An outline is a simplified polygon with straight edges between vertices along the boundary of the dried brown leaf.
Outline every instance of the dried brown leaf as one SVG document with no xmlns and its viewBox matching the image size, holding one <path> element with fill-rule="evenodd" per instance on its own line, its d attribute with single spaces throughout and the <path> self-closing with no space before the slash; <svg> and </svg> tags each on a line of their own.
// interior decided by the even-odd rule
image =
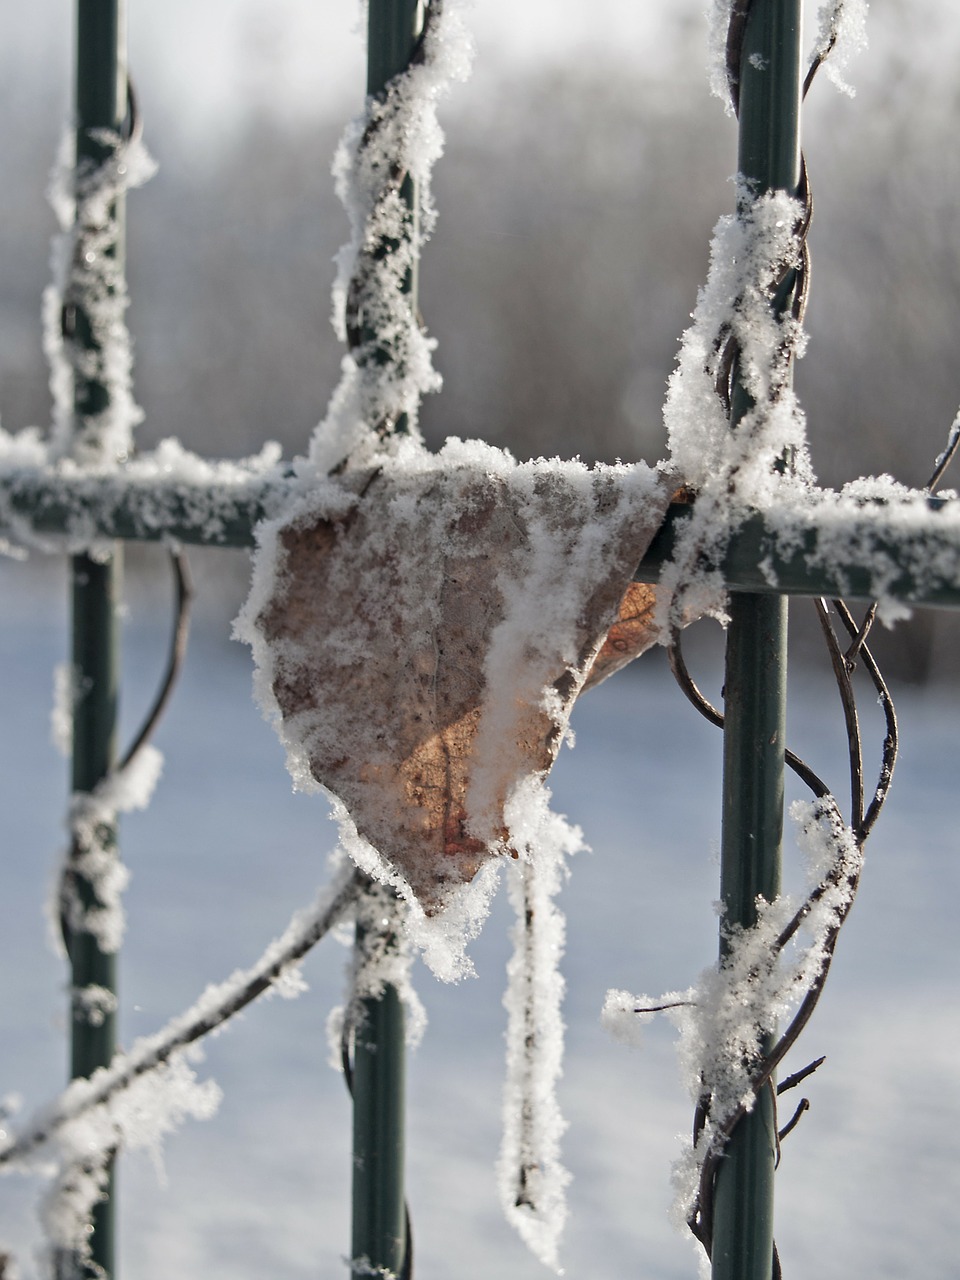
<svg viewBox="0 0 960 1280">
<path fill-rule="evenodd" d="M 256 620 L 274 655 L 273 689 L 288 735 L 301 743 L 313 777 L 344 802 L 359 832 L 402 874 L 428 912 L 441 906 L 449 887 L 470 880 L 486 857 L 510 851 L 503 808 L 518 780 L 550 770 L 571 708 L 587 674 L 594 683 L 652 643 L 650 588 L 631 583 L 632 572 L 662 519 L 669 495 L 663 486 L 648 485 L 649 493 L 620 493 L 607 473 L 592 473 L 585 493 L 549 470 L 533 484 L 511 484 L 506 476 L 465 469 L 377 473 L 348 479 L 363 494 L 343 519 L 297 519 L 279 531 L 281 569 L 274 593 Z M 572 565 L 589 532 L 598 548 L 590 579 L 578 589 Z"/>
</svg>

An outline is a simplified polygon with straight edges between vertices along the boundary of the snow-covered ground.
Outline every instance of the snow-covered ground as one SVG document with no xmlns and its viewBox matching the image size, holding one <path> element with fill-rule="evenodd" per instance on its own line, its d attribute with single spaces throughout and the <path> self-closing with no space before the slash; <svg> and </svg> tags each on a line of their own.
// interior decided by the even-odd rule
<svg viewBox="0 0 960 1280">
<path fill-rule="evenodd" d="M 720 735 L 687 707 L 656 652 L 584 698 L 575 715 L 577 747 L 563 753 L 553 775 L 555 807 L 580 824 L 594 852 L 577 856 L 567 890 L 567 1058 L 560 1099 L 569 1123 L 564 1155 L 574 1176 L 564 1254 L 566 1275 L 584 1280 L 626 1269 L 666 1279 L 697 1275 L 694 1251 L 668 1226 L 669 1168 L 692 1111 L 679 1085 L 669 1026 L 653 1024 L 644 1050 L 628 1050 L 605 1037 L 598 1016 L 608 986 L 653 993 L 688 985 L 715 954 Z M 960 1036 L 955 917 L 960 888 L 955 795 L 956 697 L 936 689 L 899 695 L 904 750 L 891 802 L 870 845 L 864 882 L 820 1009 L 795 1055 L 791 1069 L 825 1052 L 828 1061 L 805 1089 L 813 1108 L 786 1143 L 779 1181 L 778 1238 L 786 1276 L 950 1274 L 955 1256 L 951 1210 L 959 1188 L 952 1133 L 960 1119 L 955 1078 Z M 206 984 L 249 962 L 323 880 L 334 833 L 320 798 L 292 795 L 279 746 L 251 703 L 248 653 L 208 625 L 196 634 L 180 691 L 157 738 L 167 763 L 150 811 L 124 819 L 122 845 L 132 871 L 121 997 L 123 1041 L 156 1029 Z M 340 995 L 346 951 L 326 939 L 304 966 L 310 990 L 295 1001 L 264 1001 L 210 1045 L 198 1073 L 215 1077 L 226 1093 L 217 1118 L 188 1128 L 166 1144 L 166 1181 L 139 1155 L 121 1173 L 121 1267 L 142 1280 L 174 1274 L 238 1280 L 262 1275 L 338 1277 L 349 1242 L 349 1103 L 341 1080 L 326 1064 L 325 1017 Z M 61 841 L 66 767 L 49 741 L 53 668 L 65 656 L 60 584 L 5 562 L 0 569 L 5 621 L 0 636 L 0 809 L 5 852 L 0 914 L 0 962 L 7 977 L 0 1005 L 0 1094 L 19 1093 L 27 1111 L 58 1090 L 65 1066 L 64 969 L 47 944 L 43 910 Z M 473 951 L 479 977 L 445 988 L 421 967 L 415 978 L 431 1022 L 410 1067 L 409 1186 L 419 1278 L 534 1277 L 543 1272 L 500 1218 L 494 1167 L 499 1142 L 508 912 L 500 899 Z M 791 707 L 791 740 L 840 789 L 843 754 L 829 688 L 803 675 Z M 125 631 L 126 713 L 132 726 L 162 662 L 167 622 L 135 606 Z M 0 1237 L 29 1276 L 37 1185 L 12 1176 L 0 1183 Z M 697 662 L 717 697 L 714 660 Z"/>
</svg>

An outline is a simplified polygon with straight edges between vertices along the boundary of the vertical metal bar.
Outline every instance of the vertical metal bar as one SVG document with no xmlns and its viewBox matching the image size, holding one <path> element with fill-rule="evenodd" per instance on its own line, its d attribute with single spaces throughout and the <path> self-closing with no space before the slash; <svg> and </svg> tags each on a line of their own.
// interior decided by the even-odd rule
<svg viewBox="0 0 960 1280">
<path fill-rule="evenodd" d="M 374 97 L 381 96 L 390 81 L 408 68 L 424 24 L 425 0 L 369 0 L 367 38 L 367 95 Z M 405 233 L 415 244 L 419 234 L 419 205 L 415 180 L 409 174 L 404 176 L 399 192 L 407 211 Z M 403 292 L 409 296 L 412 313 L 416 314 L 419 278 L 419 259 L 415 256 L 403 280 Z M 403 435 L 409 432 L 408 414 L 400 413 L 391 428 L 395 434 Z M 371 358 L 385 363 L 394 358 L 387 348 L 378 348 Z M 375 343 L 378 335 L 364 328 L 364 339 Z"/>
<path fill-rule="evenodd" d="M 109 772 L 115 763 L 118 690 L 118 623 L 122 567 L 119 546 L 109 558 L 97 561 L 83 554 L 72 558 L 72 654 L 75 694 L 71 780 L 74 793 L 90 792 Z M 101 163 L 109 151 L 98 130 L 120 131 L 126 108 L 126 77 L 123 0 L 78 0 L 76 39 L 76 165 Z M 116 1014 L 101 1006 L 93 1017 L 90 1005 L 75 994 L 93 986 L 116 993 L 116 955 L 101 950 L 97 937 L 81 927 L 64 926 L 72 973 L 71 1076 L 87 1076 L 110 1061 L 116 1046 Z M 106 1197 L 95 1207 L 92 1224 L 90 1264 L 64 1258 L 64 1269 L 72 1276 L 115 1276 L 114 1223 L 114 1176 L 111 1168 Z M 99 380 L 86 378 L 78 370 L 74 384 L 75 431 L 82 434 L 84 420 L 103 412 L 109 404 L 109 389 Z M 82 875 L 73 876 L 78 905 L 84 910 L 100 905 L 94 886 Z M 89 318 L 78 308 L 74 321 L 74 340 L 89 346 L 95 342 Z M 116 210 L 118 238 L 108 250 L 122 261 L 122 209 Z M 104 845 L 116 854 L 116 831 L 111 828 L 98 833 Z"/>
<path fill-rule="evenodd" d="M 355 1263 L 363 1262 L 380 1275 L 380 1267 L 393 1276 L 401 1275 L 408 1246 L 405 1216 L 404 1179 L 405 1049 L 404 1009 L 396 988 L 387 985 L 380 998 L 363 1001 L 363 1020 L 356 1029 L 353 1076 L 353 1187 L 352 1257 Z"/>
<path fill-rule="evenodd" d="M 395 987 L 387 985 L 380 998 L 362 1001 L 362 1019 L 356 1030 L 353 1069 L 353 1125 L 352 1238 L 351 1255 L 356 1269 L 361 1263 L 379 1274 L 381 1269 L 394 1276 L 403 1275 L 408 1249 L 404 1187 L 405 1037 L 403 1004 Z M 367 95 L 381 94 L 389 80 L 408 67 L 423 26 L 423 0 L 368 0 Z M 416 191 L 409 177 L 401 190 L 411 212 L 411 234 L 415 234 Z M 416 308 L 417 282 L 415 268 L 405 285 Z M 363 954 L 365 925 L 358 925 L 356 947 Z M 402 432 L 405 424 L 401 419 L 395 428 Z"/>
<path fill-rule="evenodd" d="M 786 697 L 787 605 L 785 598 L 744 594 L 733 594 L 726 655 L 723 817 L 721 888 L 725 926 L 755 924 L 757 896 L 771 901 L 780 890 Z M 757 195 L 773 190 L 797 191 L 799 180 L 800 37 L 803 0 L 751 0 L 740 62 L 740 99 L 739 170 Z M 772 1091 L 764 1090 L 754 1109 L 735 1129 L 718 1170 L 713 1207 L 712 1280 L 771 1280 L 773 1269 L 773 1188 L 776 1152 L 776 1118 Z M 750 405 L 744 391 L 734 396 L 733 429 Z"/>
</svg>

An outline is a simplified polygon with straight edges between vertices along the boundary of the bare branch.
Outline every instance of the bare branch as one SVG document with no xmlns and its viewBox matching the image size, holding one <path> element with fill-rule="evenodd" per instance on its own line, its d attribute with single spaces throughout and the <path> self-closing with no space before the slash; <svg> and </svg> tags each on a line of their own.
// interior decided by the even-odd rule
<svg viewBox="0 0 960 1280">
<path fill-rule="evenodd" d="M 341 919 L 362 888 L 365 878 L 352 867 L 326 894 L 323 900 L 306 918 L 297 913 L 280 943 L 271 945 L 251 969 L 232 978 L 219 989 L 210 989 L 189 1014 L 177 1016 L 157 1035 L 143 1039 L 128 1053 L 118 1053 L 108 1067 L 100 1069 L 89 1079 L 75 1080 L 52 1105 L 44 1109 L 25 1129 L 0 1148 L 0 1168 L 44 1146 L 67 1125 L 105 1103 L 145 1075 L 163 1066 L 179 1051 L 213 1033 L 271 988 L 288 969 L 300 961 Z"/>
</svg>

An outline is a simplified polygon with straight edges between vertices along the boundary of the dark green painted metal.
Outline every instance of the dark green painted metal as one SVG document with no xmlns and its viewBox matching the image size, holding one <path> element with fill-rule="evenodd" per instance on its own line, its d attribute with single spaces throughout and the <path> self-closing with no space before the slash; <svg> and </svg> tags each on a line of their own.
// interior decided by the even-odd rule
<svg viewBox="0 0 960 1280">
<path fill-rule="evenodd" d="M 400 1276 L 407 1247 L 404 1200 L 404 1128 L 405 1092 L 404 1011 L 397 989 L 388 985 L 380 999 L 364 1001 L 364 1023 L 357 1028 L 354 1054 L 353 1189 L 352 1257 Z"/>
<path fill-rule="evenodd" d="M 723 793 L 724 827 L 721 860 L 721 893 L 726 921 L 748 927 L 756 923 L 756 897 L 771 901 L 780 892 L 780 850 L 783 821 L 785 722 L 786 707 L 787 601 L 778 595 L 762 597 L 736 593 L 731 596 L 724 687 L 726 713 Z"/>
<path fill-rule="evenodd" d="M 802 16 L 802 0 L 751 0 L 745 32 L 740 70 L 740 90 L 738 172 L 758 192 L 777 190 L 796 192 L 800 179 L 799 110 L 801 77 L 800 70 L 800 31 Z"/>
<path fill-rule="evenodd" d="M 725 710 L 721 884 L 724 922 L 748 927 L 755 923 L 757 897 L 770 902 L 779 894 L 783 809 L 787 644 L 787 600 L 777 596 L 760 597 L 736 593 L 731 598 L 725 672 Z M 769 1280 L 772 1269 L 773 1231 L 773 1184 L 776 1156 L 776 1114 L 772 1091 L 767 1089 L 734 1131 L 718 1172 L 714 1201 L 712 1267 L 713 1280 Z M 761 1048 L 771 1048 L 772 1027 Z M 721 956 L 727 948 L 722 936 Z"/>
<path fill-rule="evenodd" d="M 125 481 L 122 471 L 107 475 L 76 473 L 69 482 L 47 471 L 23 471 L 0 478 L 0 513 L 10 513 L 6 519 L 0 514 L 0 531 L 16 540 L 19 529 L 29 535 L 65 537 L 74 544 L 98 540 L 173 541 L 202 546 L 252 548 L 255 544 L 255 528 L 259 522 L 279 513 L 292 485 L 285 479 L 253 477 L 240 491 L 231 493 L 225 484 L 170 482 L 160 475 L 148 485 Z"/>
<path fill-rule="evenodd" d="M 407 68 L 423 23 L 423 0 L 372 0 L 368 8 L 367 81 L 366 92 L 373 97 L 382 93 L 388 82 Z"/>
<path fill-rule="evenodd" d="M 908 604 L 960 608 L 960 526 L 954 521 L 960 506 L 955 500 L 928 499 L 925 512 L 914 511 L 907 530 L 897 509 L 878 502 L 840 515 L 831 505 L 812 506 L 793 521 L 789 540 L 781 540 L 776 525 L 757 513 L 732 534 L 719 569 L 729 590 L 792 596 L 823 596 L 868 601 L 883 595 Z M 689 516 L 690 506 L 678 504 L 670 508 L 665 521 L 637 570 L 635 580 L 656 583 L 664 566 L 672 560 L 683 521 Z"/>
<path fill-rule="evenodd" d="M 723 810 L 721 893 L 723 908 L 721 959 L 727 948 L 726 929 L 755 924 L 757 898 L 773 899 L 780 885 L 786 695 L 787 602 L 782 598 L 743 593 L 732 596 L 726 655 Z M 777 189 L 795 192 L 799 181 L 800 31 L 802 0 L 751 0 L 741 57 L 739 171 L 753 195 Z M 775 1112 L 770 1090 L 765 1090 L 753 1111 L 738 1124 L 717 1171 L 713 1208 L 712 1280 L 771 1280 L 773 1268 L 773 1216 L 776 1149 Z M 734 398 L 732 430 L 750 405 L 740 388 Z"/>
<path fill-rule="evenodd" d="M 390 81 L 408 69 L 424 25 L 424 0 L 369 0 L 367 36 L 367 94 L 375 98 L 384 94 Z M 416 184 L 410 175 L 405 175 L 400 186 L 400 195 L 408 211 L 404 235 L 415 242 L 419 233 L 419 204 Z M 402 291 L 409 296 L 412 311 L 416 312 L 419 280 L 419 265 L 416 256 L 404 276 Z M 371 355 L 359 357 L 361 361 L 371 358 L 382 364 L 389 364 L 396 357 L 387 344 L 374 347 Z M 400 413 L 391 427 L 393 433 L 403 435 L 409 432 L 408 414 Z M 398 248 L 396 241 L 386 240 L 378 247 L 377 257 L 385 257 Z M 376 343 L 379 335 L 364 327 L 363 343 Z"/>
<path fill-rule="evenodd" d="M 355 1263 L 400 1276 L 409 1243 L 405 1226 L 404 1151 L 405 1036 L 403 1006 L 396 988 L 387 985 L 379 998 L 363 1000 L 354 1046 L 353 1079 L 354 1123 L 351 1256 Z M 409 66 L 423 25 L 423 7 L 417 0 L 368 0 L 368 95 L 380 95 L 389 80 Z M 411 211 L 411 235 L 415 231 L 416 191 L 408 178 L 402 190 Z M 404 285 L 416 308 L 417 278 L 414 270 Z M 357 948 L 363 951 L 363 926 L 358 926 Z M 395 429 L 402 432 L 406 425 L 401 417 Z"/>
<path fill-rule="evenodd" d="M 899 508 L 878 501 L 840 512 L 829 500 L 796 513 L 788 539 L 782 539 L 775 523 L 757 512 L 732 534 L 719 569 L 729 590 L 792 596 L 825 596 L 868 601 L 881 594 L 908 604 L 960 609 L 960 500 L 930 498 L 924 511 L 915 509 L 906 528 Z M 24 533 L 76 541 L 91 540 L 170 541 L 214 547 L 253 548 L 256 524 L 279 513 L 291 488 L 286 478 L 254 478 L 231 495 L 224 486 L 181 482 L 125 483 L 121 471 L 118 476 L 76 475 L 67 489 L 63 480 L 42 469 L 0 476 L 0 520 L 0 533 L 15 540 Z M 673 557 L 679 532 L 692 507 L 679 503 L 672 507 L 634 575 L 637 581 L 657 583 L 663 568 Z"/>
<path fill-rule="evenodd" d="M 72 778 L 73 792 L 89 792 L 108 774 L 115 761 L 118 688 L 117 620 L 121 585 L 120 548 L 101 562 L 83 554 L 72 559 L 72 657 L 77 697 L 74 715 Z M 119 131 L 126 108 L 126 79 L 123 34 L 124 15 L 123 0 L 77 0 L 76 165 L 102 162 L 106 148 L 95 132 L 104 129 Z M 95 1023 L 77 999 L 71 1001 L 71 1075 L 87 1076 L 111 1060 L 116 1046 L 116 1014 L 107 1010 Z M 95 985 L 116 992 L 116 955 L 102 952 L 96 937 L 81 927 L 74 930 L 65 928 L 74 992 Z M 106 1197 L 94 1208 L 89 1266 L 76 1259 L 65 1260 L 64 1270 L 76 1276 L 115 1276 L 114 1174 L 111 1168 Z M 75 430 L 82 435 L 85 417 L 104 411 L 110 400 L 106 386 L 77 374 L 74 387 Z M 88 319 L 78 307 L 74 320 L 74 340 L 92 346 L 93 339 Z M 76 891 L 83 907 L 99 905 L 93 885 L 77 874 Z M 116 849 L 116 831 L 112 827 L 99 833 L 106 847 Z M 120 237 L 109 251 L 122 260 L 123 246 Z M 122 211 L 117 210 L 118 228 Z"/>
</svg>

